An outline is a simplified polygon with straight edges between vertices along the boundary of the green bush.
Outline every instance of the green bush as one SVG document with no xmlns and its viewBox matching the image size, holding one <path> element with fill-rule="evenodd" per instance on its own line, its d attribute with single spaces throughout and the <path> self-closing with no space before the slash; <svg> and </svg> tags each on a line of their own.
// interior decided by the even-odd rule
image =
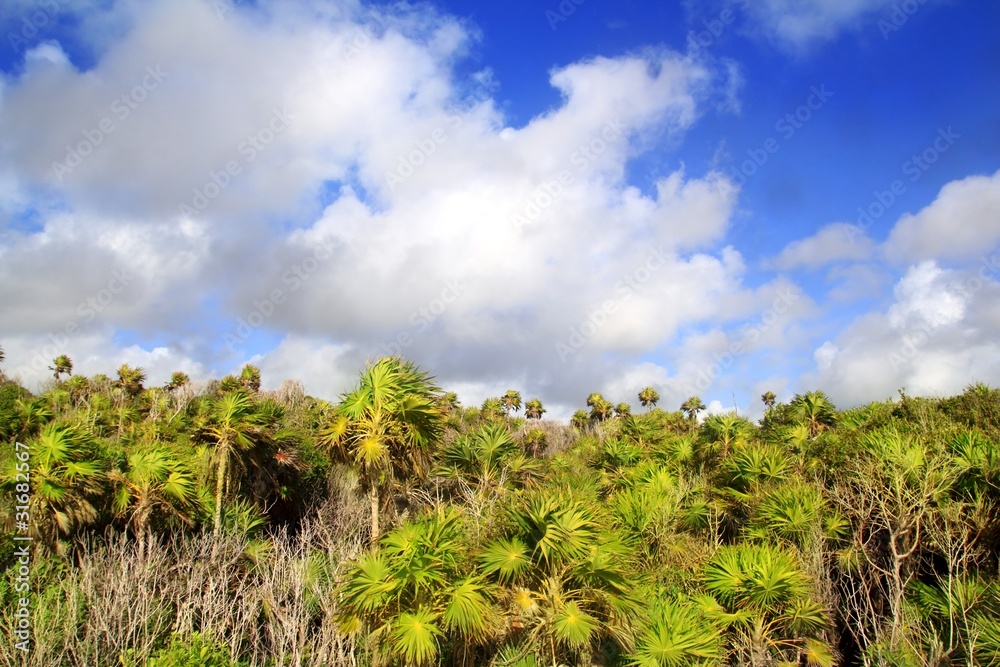
<svg viewBox="0 0 1000 667">
<path fill-rule="evenodd" d="M 232 661 L 229 647 L 217 641 L 213 636 L 195 632 L 187 636 L 173 635 L 168 646 L 155 653 L 146 663 L 144 667 L 243 667 L 245 663 Z M 130 653 L 122 658 L 121 663 L 126 667 L 140 667 Z"/>
</svg>

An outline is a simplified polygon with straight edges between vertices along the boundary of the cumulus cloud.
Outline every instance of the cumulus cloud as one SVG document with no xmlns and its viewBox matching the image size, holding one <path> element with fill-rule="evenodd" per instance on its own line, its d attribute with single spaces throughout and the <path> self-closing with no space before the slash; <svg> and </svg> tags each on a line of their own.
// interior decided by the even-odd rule
<svg viewBox="0 0 1000 667">
<path fill-rule="evenodd" d="M 980 257 L 1000 244 L 1000 170 L 992 175 L 976 175 L 946 184 L 932 203 L 915 214 L 904 215 L 895 225 L 883 247 L 886 257 L 895 262 L 913 262 L 934 258 L 949 260 L 968 260 Z"/>
<path fill-rule="evenodd" d="M 646 193 L 628 184 L 627 165 L 652 146 L 675 146 L 732 75 L 662 47 L 613 58 L 598 57 L 556 68 L 549 77 L 563 102 L 519 127 L 508 124 L 482 73 L 462 81 L 454 71 L 476 30 L 430 8 L 365 9 L 360 4 L 309 2 L 231 6 L 221 17 L 210 2 L 183 1 L 113 4 L 102 24 L 118 26 L 114 39 L 94 43 L 94 63 L 84 71 L 55 43 L 34 48 L 4 86 L 0 118 L 0 256 L 0 316 L 10 359 L 66 336 L 65 352 L 83 359 L 135 360 L 163 374 L 171 364 L 216 377 L 251 359 L 271 378 L 301 377 L 310 391 L 335 399 L 367 359 L 398 351 L 435 371 L 443 385 L 463 388 L 472 398 L 510 385 L 546 399 L 556 411 L 581 402 L 589 391 L 619 386 L 622 367 L 642 367 L 644 353 L 665 346 L 690 325 L 725 326 L 764 310 L 775 285 L 745 288 L 743 256 L 723 244 L 739 190 L 720 173 L 667 172 Z M 149 340 L 144 356 L 128 341 Z M 27 368 L 30 381 L 48 372 Z"/>
<path fill-rule="evenodd" d="M 837 404 L 852 405 L 891 396 L 902 387 L 912 394 L 944 396 L 959 392 L 973 380 L 996 384 L 1000 379 L 1000 346 L 994 334 L 1000 324 L 1000 315 L 995 306 L 1000 295 L 1000 263 L 991 270 L 985 265 L 948 270 L 930 259 L 908 268 L 895 286 L 893 303 L 883 312 L 875 311 L 860 316 L 832 341 L 826 341 L 815 350 L 816 369 L 805 381 L 826 389 Z"/>
<path fill-rule="evenodd" d="M 833 262 L 866 260 L 872 256 L 875 244 L 857 226 L 847 223 L 833 223 L 822 228 L 812 236 L 789 243 L 768 265 L 779 270 L 803 269 L 817 269 Z"/>
<path fill-rule="evenodd" d="M 897 4 L 896 0 L 764 0 L 760 1 L 736 0 L 737 5 L 746 8 L 764 33 L 782 45 L 795 50 L 803 49 L 817 42 L 832 39 L 844 30 L 858 28 L 864 21 L 871 21 L 873 30 L 879 13 Z"/>
</svg>

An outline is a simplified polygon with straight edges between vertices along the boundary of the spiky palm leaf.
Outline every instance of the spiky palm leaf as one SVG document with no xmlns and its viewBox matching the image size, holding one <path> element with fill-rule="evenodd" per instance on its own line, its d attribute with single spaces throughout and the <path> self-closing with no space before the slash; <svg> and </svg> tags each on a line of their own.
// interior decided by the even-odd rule
<svg viewBox="0 0 1000 667">
<path fill-rule="evenodd" d="M 634 652 L 631 656 L 629 664 L 639 667 L 684 667 L 689 665 L 706 667 L 720 663 L 722 654 L 722 633 L 707 617 L 694 606 L 676 602 L 657 605 L 652 611 L 650 623 L 640 635 Z"/>
<path fill-rule="evenodd" d="M 574 601 L 569 601 L 555 613 L 553 620 L 554 635 L 557 641 L 564 645 L 573 649 L 579 649 L 588 645 L 599 623 L 594 617 L 587 613 Z"/>
<path fill-rule="evenodd" d="M 502 538 L 487 546 L 484 552 L 479 556 L 485 573 L 490 574 L 495 574 L 501 583 L 511 583 L 531 565 L 529 549 L 522 541 L 515 537 L 510 539 Z"/>
<path fill-rule="evenodd" d="M 425 608 L 420 608 L 414 612 L 401 614 L 394 622 L 391 634 L 391 641 L 393 649 L 396 655 L 402 656 L 409 665 L 425 665 L 431 663 L 438 654 L 437 639 L 443 634 L 437 624 L 437 614 Z"/>
</svg>

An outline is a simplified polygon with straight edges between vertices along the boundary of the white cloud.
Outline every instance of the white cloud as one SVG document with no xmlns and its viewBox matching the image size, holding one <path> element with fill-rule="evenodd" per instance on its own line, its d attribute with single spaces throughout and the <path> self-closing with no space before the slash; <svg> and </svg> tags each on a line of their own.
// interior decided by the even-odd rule
<svg viewBox="0 0 1000 667">
<path fill-rule="evenodd" d="M 789 270 L 801 268 L 810 269 L 817 269 L 833 262 L 866 260 L 873 255 L 874 243 L 857 226 L 846 223 L 833 223 L 822 228 L 812 236 L 789 243 L 769 265 L 779 270 Z"/>
<path fill-rule="evenodd" d="M 906 214 L 896 223 L 883 247 L 884 254 L 891 260 L 898 262 L 913 262 L 926 259 L 963 260 L 975 259 L 996 248 L 1000 240 L 1000 170 L 991 176 L 981 175 L 972 176 L 946 184 L 932 203 L 914 215 Z"/>
<path fill-rule="evenodd" d="M 844 30 L 857 29 L 870 23 L 869 28 L 879 34 L 876 26 L 879 13 L 898 4 L 897 0 L 736 0 L 736 4 L 747 9 L 764 33 L 786 47 L 796 50 L 805 49 L 819 42 L 833 39 Z"/>
<path fill-rule="evenodd" d="M 825 342 L 815 353 L 817 370 L 805 377 L 805 383 L 825 389 L 838 405 L 848 406 L 889 397 L 902 387 L 914 395 L 946 396 L 959 392 L 972 381 L 982 381 L 996 385 L 1000 379 L 1000 344 L 994 335 L 1000 325 L 1000 311 L 995 307 L 1000 295 L 1000 268 L 989 269 L 986 265 L 949 269 L 942 268 L 932 260 L 910 267 L 896 285 L 893 304 L 884 312 L 875 311 L 859 316 L 832 341 Z"/>
<path fill-rule="evenodd" d="M 520 127 L 511 127 L 486 88 L 468 90 L 489 77 L 458 82 L 453 64 L 477 35 L 462 23 L 424 7 L 399 8 L 373 19 L 355 4 L 295 3 L 239 6 L 220 19 L 209 2 L 181 1 L 116 5 L 103 24 L 117 25 L 113 38 L 93 39 L 96 62 L 82 73 L 52 45 L 36 50 L 21 74 L 6 81 L 0 113 L 0 220 L 36 210 L 40 227 L 0 236 L 0 329 L 12 364 L 72 322 L 80 326 L 65 348 L 85 372 L 109 372 L 125 358 L 159 375 L 190 367 L 200 379 L 230 372 L 251 357 L 274 382 L 297 376 L 314 394 L 331 399 L 350 385 L 365 360 L 397 349 L 475 398 L 500 386 L 543 397 L 555 413 L 581 404 L 589 391 L 618 387 L 623 366 L 642 368 L 644 352 L 665 346 L 689 325 L 722 326 L 766 309 L 778 283 L 746 289 L 743 256 L 723 243 L 739 190 L 718 173 L 667 172 L 647 195 L 626 182 L 626 165 L 650 146 L 674 146 L 733 75 L 663 49 L 569 64 L 550 75 L 564 102 Z M 555 349 L 609 301 L 615 310 L 562 361 Z M 158 342 L 147 349 L 88 341 L 124 329 Z M 133 275 L 125 288 L 103 298 L 118 267 Z M 85 318 L 79 304 L 108 301 Z M 253 321 L 242 340 L 232 338 L 242 322 Z M 70 171 L 53 167 L 71 157 Z"/>
</svg>

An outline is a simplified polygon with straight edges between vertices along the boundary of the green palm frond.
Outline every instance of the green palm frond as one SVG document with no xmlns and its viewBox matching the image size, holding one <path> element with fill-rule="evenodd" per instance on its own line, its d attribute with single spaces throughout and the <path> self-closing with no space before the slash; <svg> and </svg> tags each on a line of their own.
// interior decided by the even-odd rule
<svg viewBox="0 0 1000 667">
<path fill-rule="evenodd" d="M 391 636 L 391 641 L 394 652 L 404 658 L 409 665 L 425 665 L 434 660 L 438 653 L 437 638 L 443 634 L 436 624 L 437 616 L 429 610 L 422 608 L 412 613 L 403 613 L 394 621 Z"/>
<path fill-rule="evenodd" d="M 637 667 L 684 667 L 689 665 L 706 666 L 720 664 L 722 654 L 722 633 L 694 605 L 671 604 L 657 605 L 653 612 L 650 624 L 641 634 L 629 663 Z"/>
<path fill-rule="evenodd" d="M 729 479 L 729 483 L 732 488 L 742 492 L 757 486 L 786 479 L 789 475 L 791 470 L 791 461 L 785 452 L 772 445 L 757 446 L 740 448 L 726 463 L 726 469 Z"/>
<path fill-rule="evenodd" d="M 507 583 L 513 581 L 531 565 L 528 548 L 523 542 L 516 538 L 498 540 L 487 547 L 480 557 L 484 572 L 488 574 L 496 574 L 500 582 Z"/>
<path fill-rule="evenodd" d="M 799 636 L 817 635 L 829 625 L 826 610 L 820 603 L 810 599 L 799 599 L 792 602 L 785 613 L 786 623 L 791 632 Z"/>
<path fill-rule="evenodd" d="M 594 632 L 599 625 L 597 619 L 582 610 L 575 601 L 569 601 L 554 615 L 553 626 L 555 636 L 559 642 L 574 649 L 578 649 L 588 645 Z"/>
<path fill-rule="evenodd" d="M 756 511 L 751 524 L 758 531 L 764 534 L 772 534 L 784 540 L 800 546 L 816 531 L 820 529 L 820 523 L 826 505 L 817 486 L 801 483 L 786 483 L 767 492 Z"/>
<path fill-rule="evenodd" d="M 490 589 L 476 577 L 469 577 L 452 586 L 445 595 L 447 602 L 442 618 L 445 629 L 458 632 L 467 639 L 484 637 L 489 633 L 497 618 L 490 602 Z"/>
<path fill-rule="evenodd" d="M 718 596 L 724 602 L 736 608 L 747 608 L 772 614 L 778 613 L 788 605 L 805 596 L 808 590 L 806 578 L 789 552 L 766 545 L 740 545 L 723 547 L 707 565 L 703 579 L 707 589 Z"/>
<path fill-rule="evenodd" d="M 817 639 L 811 638 L 807 638 L 802 653 L 806 665 L 810 667 L 834 667 L 837 663 L 837 658 L 835 653 L 827 643 Z"/>
<path fill-rule="evenodd" d="M 367 554 L 359 559 L 352 567 L 347 574 L 344 587 L 345 602 L 349 608 L 360 613 L 370 613 L 384 605 L 398 585 L 398 580 L 393 576 L 388 563 L 384 557 L 378 554 Z"/>
</svg>

